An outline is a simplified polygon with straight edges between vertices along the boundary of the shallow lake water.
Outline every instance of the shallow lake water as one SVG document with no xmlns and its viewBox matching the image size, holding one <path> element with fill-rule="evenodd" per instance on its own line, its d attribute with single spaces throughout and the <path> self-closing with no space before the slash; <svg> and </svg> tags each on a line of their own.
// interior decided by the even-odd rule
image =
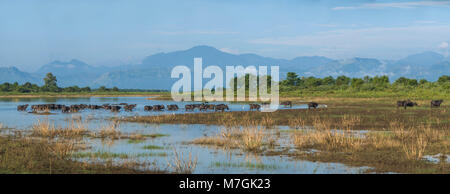
<svg viewBox="0 0 450 194">
<path fill-rule="evenodd" d="M 244 152 L 237 150 L 227 150 L 185 143 L 200 137 L 214 135 L 220 130 L 220 126 L 210 125 L 160 124 L 122 123 L 119 128 L 121 132 L 128 133 L 153 134 L 165 134 L 161 137 L 151 138 L 141 142 L 130 142 L 127 138 L 107 143 L 103 142 L 98 139 L 89 139 L 90 151 L 96 151 L 116 153 L 124 153 L 137 156 L 139 160 L 153 162 L 160 169 L 169 169 L 168 164 L 174 159 L 174 150 L 186 157 L 190 153 L 197 158 L 197 164 L 194 173 L 363 173 L 368 167 L 350 167 L 337 163 L 326 163 L 305 161 L 291 158 L 287 156 L 267 156 Z M 118 117 L 185 113 L 184 106 L 193 102 L 180 102 L 153 100 L 149 100 L 145 97 L 90 97 L 86 98 L 0 98 L 0 123 L 5 127 L 23 130 L 29 130 L 33 124 L 40 120 L 48 120 L 58 126 L 65 126 L 74 118 L 81 118 L 85 120 L 89 120 L 88 125 L 89 130 L 96 130 L 108 124 L 111 117 Z M 16 111 L 17 105 L 26 104 L 46 104 L 46 103 L 70 105 L 75 104 L 94 104 L 99 105 L 108 103 L 113 104 L 125 103 L 137 105 L 136 111 L 130 112 L 122 111 L 118 113 L 102 110 L 84 110 L 78 113 L 68 114 L 63 114 L 59 112 L 49 115 L 40 115 Z M 155 105 L 157 104 L 177 104 L 181 109 L 177 111 L 158 111 L 144 112 L 144 105 Z M 228 104 L 231 111 L 248 111 L 249 105 L 236 103 Z M 157 149 L 145 149 L 144 146 L 157 146 Z M 307 108 L 306 104 L 292 107 L 295 108 Z M 278 126 L 282 129 L 287 129 L 287 127 Z M 189 113 L 198 113 L 197 110 Z"/>
</svg>

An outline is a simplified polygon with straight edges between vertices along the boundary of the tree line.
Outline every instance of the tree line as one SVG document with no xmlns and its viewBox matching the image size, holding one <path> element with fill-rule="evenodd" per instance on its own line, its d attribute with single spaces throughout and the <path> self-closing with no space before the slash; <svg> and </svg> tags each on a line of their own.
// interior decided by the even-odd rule
<svg viewBox="0 0 450 194">
<path fill-rule="evenodd" d="M 116 87 L 110 88 L 103 86 L 96 89 L 92 89 L 89 87 L 69 86 L 71 87 L 59 87 L 57 84 L 57 78 L 51 73 L 47 73 L 44 79 L 44 85 L 40 86 L 27 82 L 21 85 L 16 82 L 12 83 L 12 84 L 7 82 L 0 85 L 0 92 L 9 92 L 28 93 L 51 92 L 57 93 L 62 92 L 76 93 L 77 92 L 91 92 L 95 91 L 100 92 L 118 92 L 123 91 Z M 126 89 L 125 92 L 129 92 Z"/>
<path fill-rule="evenodd" d="M 339 76 L 335 78 L 331 76 L 326 77 L 322 78 L 311 77 L 301 77 L 294 72 L 288 72 L 285 80 L 280 81 L 280 90 L 305 89 L 319 90 L 342 89 L 354 89 L 364 91 L 381 91 L 389 88 L 404 89 L 409 89 L 417 87 L 423 87 L 427 88 L 436 87 L 441 87 L 444 89 L 450 89 L 450 76 L 444 75 L 440 77 L 436 82 L 432 82 L 425 79 L 420 79 L 420 80 L 403 77 L 398 78 L 393 82 L 391 82 L 388 76 L 373 76 L 375 77 L 366 76 L 362 78 L 352 78 L 345 76 Z"/>
</svg>

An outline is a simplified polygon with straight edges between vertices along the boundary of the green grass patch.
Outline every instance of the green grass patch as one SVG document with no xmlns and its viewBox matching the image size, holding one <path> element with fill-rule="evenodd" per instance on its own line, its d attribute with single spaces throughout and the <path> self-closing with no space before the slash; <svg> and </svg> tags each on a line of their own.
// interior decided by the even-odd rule
<svg viewBox="0 0 450 194">
<path fill-rule="evenodd" d="M 143 134 L 142 136 L 150 138 L 156 138 L 160 137 L 171 136 L 168 134 L 161 134 L 157 133 L 155 134 Z"/>
<path fill-rule="evenodd" d="M 148 145 L 141 147 L 144 149 L 151 150 L 160 149 L 164 149 L 164 147 L 153 145 Z"/>
<path fill-rule="evenodd" d="M 128 154 L 124 153 L 116 153 L 100 151 L 96 151 L 98 152 L 77 152 L 73 154 L 73 157 L 76 158 L 93 158 L 108 159 L 115 158 L 126 159 L 130 157 Z"/>
<path fill-rule="evenodd" d="M 241 168 L 258 169 L 262 170 L 267 169 L 277 169 L 278 167 L 277 165 L 271 164 L 269 165 L 261 163 L 242 162 L 240 163 L 221 162 L 215 162 L 211 165 L 215 167 L 235 168 Z"/>
<path fill-rule="evenodd" d="M 145 142 L 145 140 L 134 139 L 130 139 L 126 142 L 129 144 L 137 144 Z"/>
</svg>

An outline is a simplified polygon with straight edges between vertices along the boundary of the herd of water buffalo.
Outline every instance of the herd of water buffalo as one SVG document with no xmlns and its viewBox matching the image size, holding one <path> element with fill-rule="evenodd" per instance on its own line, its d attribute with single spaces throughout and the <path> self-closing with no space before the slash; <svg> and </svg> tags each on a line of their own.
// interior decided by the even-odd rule
<svg viewBox="0 0 450 194">
<path fill-rule="evenodd" d="M 30 106 L 28 104 L 16 106 L 18 111 L 27 111 L 29 106 L 31 110 L 31 113 L 42 112 L 56 111 L 60 111 L 63 113 L 75 113 L 87 109 L 96 110 L 100 109 L 109 110 L 112 112 L 118 112 L 122 109 L 126 111 L 133 111 L 137 105 L 135 104 L 119 103 L 121 104 L 108 104 L 98 105 L 78 104 L 69 106 L 60 104 L 44 104 L 32 105 Z M 197 109 L 201 111 L 211 110 L 218 111 L 222 111 L 229 110 L 228 105 L 224 104 L 220 104 L 216 105 L 207 103 L 200 104 L 191 104 L 185 105 L 185 111 L 193 111 Z M 174 111 L 179 110 L 178 105 L 172 104 L 167 106 L 163 105 L 144 106 L 144 111 L 161 111 L 166 110 L 166 106 L 168 111 Z"/>
<path fill-rule="evenodd" d="M 408 99 L 409 100 L 397 101 L 397 108 L 402 107 L 404 107 L 405 110 L 407 107 L 419 106 L 418 105 L 417 103 L 412 101 Z M 431 108 L 436 107 L 440 107 L 440 106 L 443 102 L 443 100 L 431 100 L 431 104 L 430 102 Z"/>
<path fill-rule="evenodd" d="M 100 109 L 108 110 L 112 112 L 118 112 L 122 109 L 126 111 L 133 111 L 137 105 L 135 104 L 119 103 L 121 104 L 112 104 L 94 105 L 80 104 L 72 105 L 68 106 L 60 104 L 40 104 L 31 106 L 31 112 L 42 112 L 55 111 L 59 110 L 63 113 L 75 113 L 85 109 L 97 110 Z M 188 104 L 184 107 L 186 111 L 194 111 L 196 108 L 200 111 L 214 110 L 215 111 L 222 111 L 229 110 L 228 105 L 224 104 L 216 104 L 203 103 L 199 104 Z M 161 111 L 166 110 L 166 106 L 168 111 L 176 111 L 180 109 L 177 104 L 172 104 L 167 106 L 163 105 L 144 106 L 144 111 Z M 404 100 L 402 101 L 397 101 L 397 107 L 404 107 L 405 109 L 408 107 L 418 106 L 417 103 L 410 100 Z M 260 110 L 264 106 L 268 106 L 270 103 L 263 103 L 261 104 L 249 104 L 251 110 Z M 443 102 L 443 100 L 431 100 L 431 107 L 439 107 Z M 313 109 L 319 108 L 319 103 L 315 102 L 308 102 L 308 109 L 315 108 Z M 16 106 L 18 111 L 27 111 L 29 104 Z M 292 108 L 292 101 L 285 101 L 279 104 L 287 107 Z M 324 106 L 326 109 L 326 105 L 321 105 Z"/>
<path fill-rule="evenodd" d="M 118 112 L 122 109 L 126 110 L 127 111 L 133 111 L 136 107 L 138 105 L 134 104 L 121 103 L 119 104 L 115 104 L 111 105 L 109 104 L 97 105 L 77 104 L 68 106 L 60 104 L 45 104 L 31 105 L 31 111 L 34 112 L 42 112 L 55 111 L 59 110 L 63 113 L 73 113 L 78 112 L 85 109 L 97 110 L 100 109 L 109 110 L 113 112 Z M 17 106 L 17 110 L 20 111 L 26 111 L 30 105 L 26 104 L 25 105 L 21 105 Z"/>
</svg>

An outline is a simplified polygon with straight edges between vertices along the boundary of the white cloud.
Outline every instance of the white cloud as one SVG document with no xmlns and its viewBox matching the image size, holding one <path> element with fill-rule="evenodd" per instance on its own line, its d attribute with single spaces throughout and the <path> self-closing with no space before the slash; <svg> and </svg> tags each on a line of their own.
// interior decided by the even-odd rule
<svg viewBox="0 0 450 194">
<path fill-rule="evenodd" d="M 224 52 L 232 54 L 239 54 L 238 50 L 230 48 L 220 48 L 219 50 L 223 52 Z"/>
<path fill-rule="evenodd" d="M 215 30 L 183 30 L 179 31 L 152 31 L 155 33 L 163 35 L 216 35 L 233 34 L 238 34 L 238 32 L 229 31 Z"/>
<path fill-rule="evenodd" d="M 439 44 L 438 48 L 443 49 L 447 49 L 449 47 L 449 43 L 447 42 L 443 42 Z"/>
<path fill-rule="evenodd" d="M 370 9 L 391 8 L 411 8 L 423 6 L 446 6 L 450 5 L 450 1 L 417 1 L 413 2 L 409 2 L 389 3 L 367 3 L 355 6 L 345 6 L 335 7 L 331 9 L 333 10 L 343 10 L 364 9 Z"/>
<path fill-rule="evenodd" d="M 308 35 L 289 37 L 269 37 L 248 41 L 254 44 L 277 45 L 303 47 L 320 54 L 324 54 L 329 56 L 347 55 L 361 53 L 376 54 L 370 52 L 389 53 L 393 55 L 396 53 L 414 52 L 435 49 L 437 43 L 450 39 L 450 26 L 446 25 L 423 25 L 421 26 L 393 27 L 362 28 L 360 29 L 349 29 L 326 31 Z"/>
</svg>

